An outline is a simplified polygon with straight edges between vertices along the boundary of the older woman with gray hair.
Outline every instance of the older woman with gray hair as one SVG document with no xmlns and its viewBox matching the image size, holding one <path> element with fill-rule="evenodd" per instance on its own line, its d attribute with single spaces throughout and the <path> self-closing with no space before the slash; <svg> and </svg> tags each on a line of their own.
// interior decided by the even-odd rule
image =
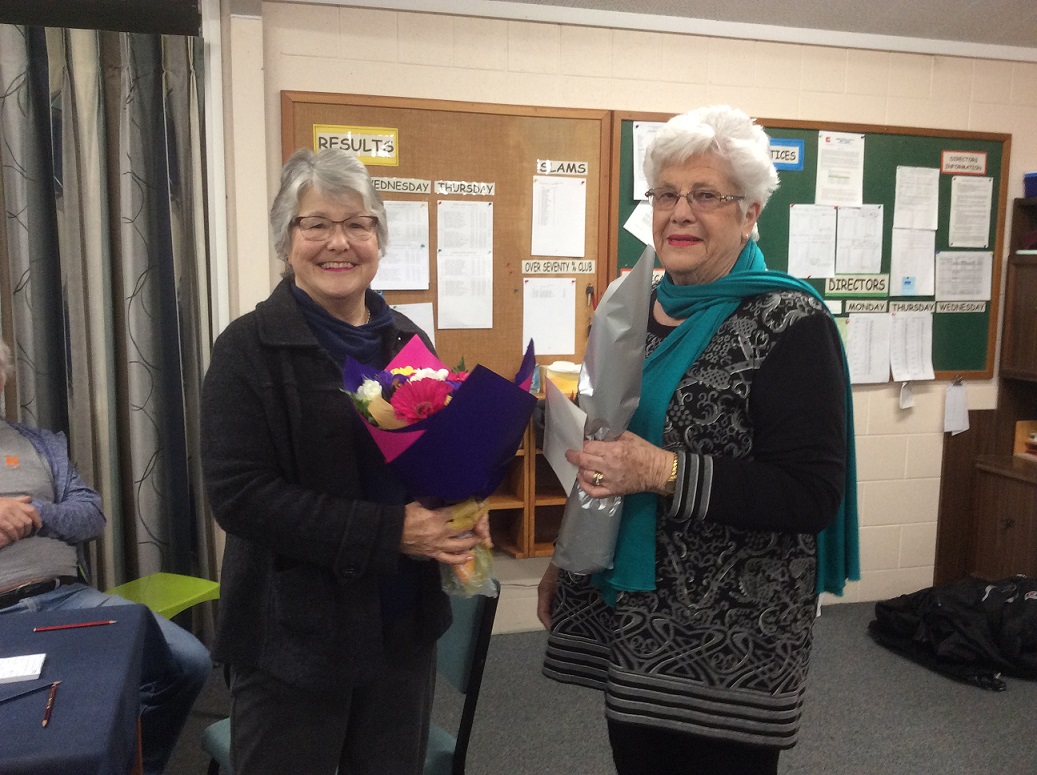
<svg viewBox="0 0 1037 775">
<path fill-rule="evenodd" d="M 654 247 L 666 274 L 651 297 L 640 403 L 628 431 L 613 441 L 589 441 L 566 455 L 578 468 L 580 485 L 590 497 L 625 496 L 614 568 L 593 577 L 575 576 L 550 565 L 539 587 L 539 616 L 550 632 L 544 672 L 557 680 L 602 688 L 613 757 L 620 775 L 696 773 L 776 774 L 780 750 L 796 743 L 819 587 L 840 589 L 852 567 L 819 568 L 818 534 L 831 523 L 856 533 L 849 384 L 840 338 L 826 307 L 809 284 L 767 268 L 753 237 L 757 219 L 778 182 L 765 132 L 740 110 L 710 106 L 670 119 L 650 145 L 644 165 L 652 208 Z"/>
<path fill-rule="evenodd" d="M 370 289 L 388 240 L 385 209 L 362 163 L 341 150 L 300 150 L 286 162 L 270 215 L 274 246 L 286 266 L 283 280 L 255 310 L 234 321 L 216 341 L 203 392 L 203 465 L 214 516 L 228 535 L 224 557 L 218 630 L 212 650 L 214 658 L 231 666 L 231 753 L 235 773 L 421 773 L 423 765 L 433 685 L 435 642 L 450 624 L 450 609 L 435 562 L 463 564 L 477 542 L 489 539 L 485 516 L 472 535 L 460 535 L 448 526 L 448 510 L 428 510 L 413 502 L 383 460 L 342 388 L 342 368 L 347 357 L 380 369 L 415 335 L 432 347 L 424 333 Z"/>
</svg>

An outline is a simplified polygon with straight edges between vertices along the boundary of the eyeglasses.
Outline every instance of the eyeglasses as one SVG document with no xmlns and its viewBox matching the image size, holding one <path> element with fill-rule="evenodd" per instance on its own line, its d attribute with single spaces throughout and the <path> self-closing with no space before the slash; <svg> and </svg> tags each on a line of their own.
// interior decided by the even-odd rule
<svg viewBox="0 0 1037 775">
<path fill-rule="evenodd" d="M 716 210 L 728 201 L 740 201 L 745 199 L 745 195 L 726 195 L 710 189 L 696 189 L 683 194 L 672 189 L 662 188 L 647 190 L 646 195 L 655 209 L 662 211 L 673 210 L 681 198 L 685 199 L 691 209 L 701 212 L 706 212 Z"/>
<path fill-rule="evenodd" d="M 378 220 L 375 216 L 355 216 L 341 220 L 334 220 L 321 216 L 297 216 L 290 221 L 290 225 L 299 229 L 299 233 L 305 240 L 315 242 L 326 242 L 330 240 L 336 225 L 341 225 L 346 238 L 350 243 L 357 244 L 369 241 L 375 236 Z"/>
</svg>

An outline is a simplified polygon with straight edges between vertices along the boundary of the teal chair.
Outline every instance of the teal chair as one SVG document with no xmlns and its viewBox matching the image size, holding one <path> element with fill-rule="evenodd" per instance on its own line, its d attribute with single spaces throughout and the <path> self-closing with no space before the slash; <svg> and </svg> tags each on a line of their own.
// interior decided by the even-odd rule
<svg viewBox="0 0 1037 775">
<path fill-rule="evenodd" d="M 477 595 L 470 598 L 452 597 L 453 623 L 437 644 L 437 666 L 439 675 L 465 697 L 456 735 L 435 724 L 431 724 L 424 770 L 424 775 L 463 775 L 480 688 L 499 598 Z M 230 764 L 230 719 L 226 718 L 210 725 L 202 734 L 201 747 L 211 756 L 208 775 L 232 775 Z M 496 579 L 492 581 L 499 597 L 500 585 Z"/>
<path fill-rule="evenodd" d="M 220 590 L 220 583 L 205 579 L 172 573 L 158 572 L 109 589 L 108 593 L 120 596 L 133 602 L 143 604 L 156 613 L 170 619 L 188 608 L 205 601 L 218 599 Z"/>
</svg>

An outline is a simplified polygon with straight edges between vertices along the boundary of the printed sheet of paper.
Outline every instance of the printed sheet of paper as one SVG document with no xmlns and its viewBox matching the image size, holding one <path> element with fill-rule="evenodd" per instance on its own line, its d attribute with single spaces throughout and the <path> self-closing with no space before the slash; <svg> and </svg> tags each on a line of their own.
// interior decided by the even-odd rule
<svg viewBox="0 0 1037 775">
<path fill-rule="evenodd" d="M 437 220 L 438 243 L 436 248 L 440 251 L 469 250 L 488 251 L 492 253 L 493 247 L 493 203 L 484 201 L 467 201 L 439 200 L 437 204 L 438 213 Z"/>
<path fill-rule="evenodd" d="M 385 255 L 380 260 L 378 272 L 371 286 L 374 290 L 427 290 L 429 286 L 429 212 L 428 203 L 424 201 L 391 201 L 384 201 L 391 239 Z"/>
<path fill-rule="evenodd" d="M 863 205 L 863 178 L 865 143 L 865 135 L 825 131 L 819 131 L 818 138 L 817 170 L 815 188 L 815 203 L 821 205 Z"/>
<path fill-rule="evenodd" d="M 851 380 L 852 384 L 884 383 L 888 381 L 890 369 L 890 346 L 892 326 L 892 315 L 873 313 L 850 314 L 848 322 L 846 348 Z"/>
<path fill-rule="evenodd" d="M 641 201 L 634 209 L 624 224 L 624 228 L 641 242 L 646 245 L 654 245 L 653 230 L 653 210 L 649 202 Z"/>
<path fill-rule="evenodd" d="M 632 162 L 633 184 L 633 196 L 635 200 L 646 200 L 645 193 L 648 189 L 649 185 L 643 171 L 643 164 L 647 148 L 664 124 L 660 122 L 652 122 L 634 121 L 633 126 L 632 140 L 633 144 Z"/>
<path fill-rule="evenodd" d="M 428 335 L 434 347 L 436 343 L 433 304 L 430 302 L 418 302 L 420 303 L 396 304 L 389 305 L 392 309 L 397 311 L 406 316 Z"/>
<path fill-rule="evenodd" d="M 523 313 L 522 342 L 534 341 L 535 350 L 538 355 L 571 355 L 575 352 L 576 298 L 576 278 L 528 278 L 523 278 Z"/>
<path fill-rule="evenodd" d="M 975 301 L 991 299 L 992 272 L 992 252 L 941 251 L 936 256 L 935 298 L 939 301 Z"/>
<path fill-rule="evenodd" d="M 42 653 L 0 658 L 0 684 L 29 680 L 39 679 L 46 654 Z"/>
<path fill-rule="evenodd" d="M 932 338 L 933 314 L 928 312 L 899 312 L 891 314 L 893 319 L 890 347 L 890 365 L 894 382 L 927 380 L 935 379 L 932 361 Z"/>
<path fill-rule="evenodd" d="M 881 270 L 883 224 L 883 204 L 839 207 L 837 211 L 837 236 L 835 270 L 839 274 L 878 274 Z"/>
<path fill-rule="evenodd" d="M 949 246 L 953 248 L 985 248 L 989 247 L 993 182 L 993 177 L 954 176 L 951 182 L 951 204 L 949 230 Z"/>
<path fill-rule="evenodd" d="M 440 329 L 493 328 L 493 253 L 486 250 L 441 250 L 437 256 L 437 297 Z"/>
<path fill-rule="evenodd" d="M 585 256 L 585 233 L 587 198 L 587 180 L 581 177 L 535 175 L 533 179 L 531 255 L 537 256 L 575 257 L 580 258 Z"/>
<path fill-rule="evenodd" d="M 894 228 L 892 232 L 891 242 L 890 295 L 897 296 L 932 296 L 935 292 L 935 232 L 927 230 Z"/>
<path fill-rule="evenodd" d="M 898 228 L 908 228 L 936 230 L 938 219 L 938 195 L 940 170 L 936 168 L 897 166 L 893 227 Z"/>
<path fill-rule="evenodd" d="M 969 430 L 969 423 L 966 388 L 964 384 L 956 382 L 947 386 L 944 420 L 944 431 L 954 435 Z"/>
<path fill-rule="evenodd" d="M 834 206 L 799 204 L 792 204 L 790 208 L 788 262 L 788 273 L 797 277 L 808 278 L 828 277 L 835 275 L 835 259 L 837 212 Z"/>
</svg>

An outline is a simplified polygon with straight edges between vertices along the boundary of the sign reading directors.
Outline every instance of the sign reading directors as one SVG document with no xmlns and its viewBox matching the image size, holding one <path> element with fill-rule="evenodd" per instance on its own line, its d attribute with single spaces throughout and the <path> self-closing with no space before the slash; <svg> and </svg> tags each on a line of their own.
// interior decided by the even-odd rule
<svg viewBox="0 0 1037 775">
<path fill-rule="evenodd" d="M 365 127 L 313 124 L 313 148 L 318 151 L 327 148 L 340 148 L 354 155 L 366 165 L 389 166 L 398 166 L 398 129 L 379 127 Z"/>
</svg>

